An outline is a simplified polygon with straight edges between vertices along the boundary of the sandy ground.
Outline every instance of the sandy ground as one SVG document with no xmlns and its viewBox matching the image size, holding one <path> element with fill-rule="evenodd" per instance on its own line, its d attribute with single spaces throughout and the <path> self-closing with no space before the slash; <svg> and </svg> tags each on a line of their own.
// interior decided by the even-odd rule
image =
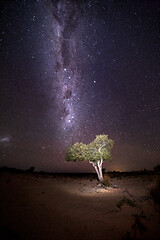
<svg viewBox="0 0 160 240">
<path fill-rule="evenodd" d="M 160 239 L 160 215 L 156 209 L 153 201 L 149 196 L 149 189 L 153 183 L 155 177 L 148 176 L 138 177 L 134 177 L 112 178 L 112 186 L 117 188 L 104 188 L 97 186 L 97 179 L 69 177 L 61 176 L 57 177 L 26 174 L 22 174 L 0 173 L 0 240 L 13 240 L 17 239 L 26 240 L 70 240 L 74 239 L 99 240 L 104 239 L 108 240 L 131 239 L 149 239 L 156 240 Z M 132 202 L 127 203 L 120 200 L 128 199 Z M 121 208 L 117 207 L 122 203 Z"/>
</svg>

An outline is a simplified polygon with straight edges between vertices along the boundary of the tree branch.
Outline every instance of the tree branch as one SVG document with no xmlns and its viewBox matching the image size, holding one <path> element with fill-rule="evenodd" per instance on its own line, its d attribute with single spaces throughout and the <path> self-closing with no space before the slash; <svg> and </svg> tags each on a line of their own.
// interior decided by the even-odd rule
<svg viewBox="0 0 160 240">
<path fill-rule="evenodd" d="M 104 144 L 98 149 L 99 153 L 101 153 L 101 149 L 106 145 Z"/>
<path fill-rule="evenodd" d="M 100 161 L 101 167 L 103 163 L 103 159 L 101 157 L 101 163 Z"/>
</svg>

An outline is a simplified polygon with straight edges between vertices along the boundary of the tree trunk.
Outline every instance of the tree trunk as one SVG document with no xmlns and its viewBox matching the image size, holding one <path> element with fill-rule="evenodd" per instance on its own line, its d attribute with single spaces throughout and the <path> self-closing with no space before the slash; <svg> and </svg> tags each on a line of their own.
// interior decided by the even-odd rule
<svg viewBox="0 0 160 240">
<path fill-rule="evenodd" d="M 100 164 L 98 164 L 99 174 L 98 178 L 100 182 L 103 182 L 103 178 L 102 169 L 102 165 Z"/>
<path fill-rule="evenodd" d="M 93 166 L 95 169 L 98 176 L 98 180 L 101 182 L 103 182 L 102 166 L 102 161 L 97 161 L 96 163 L 92 162 L 90 162 Z"/>
</svg>

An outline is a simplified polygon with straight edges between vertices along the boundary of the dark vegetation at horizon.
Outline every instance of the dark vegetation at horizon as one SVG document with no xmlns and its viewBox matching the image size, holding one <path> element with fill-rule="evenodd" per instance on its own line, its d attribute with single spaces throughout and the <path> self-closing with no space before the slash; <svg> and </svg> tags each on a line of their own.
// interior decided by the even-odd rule
<svg viewBox="0 0 160 240">
<path fill-rule="evenodd" d="M 0 173 L 8 172 L 11 173 L 16 173 L 29 174 L 42 175 L 47 177 L 48 175 L 51 176 L 59 176 L 63 175 L 71 177 L 82 177 L 92 176 L 96 177 L 96 173 L 83 173 L 65 172 L 51 172 L 39 171 L 35 171 L 35 167 L 33 167 L 33 166 L 28 169 L 24 170 L 15 168 L 12 168 L 5 166 L 1 167 L 0 168 Z M 122 177 L 133 176 L 150 175 L 160 175 L 160 165 L 156 165 L 153 169 L 154 170 L 149 170 L 143 169 L 139 171 L 126 171 L 122 172 L 118 171 L 110 171 L 106 172 L 104 168 L 103 170 L 103 173 L 109 175 L 111 178 L 118 177 L 124 176 Z"/>
</svg>

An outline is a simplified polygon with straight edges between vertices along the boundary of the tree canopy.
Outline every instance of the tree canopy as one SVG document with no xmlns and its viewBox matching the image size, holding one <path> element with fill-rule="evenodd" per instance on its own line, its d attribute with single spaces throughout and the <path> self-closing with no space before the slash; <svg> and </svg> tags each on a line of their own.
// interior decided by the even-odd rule
<svg viewBox="0 0 160 240">
<path fill-rule="evenodd" d="M 102 172 L 102 167 L 103 161 L 107 161 L 105 160 L 111 161 L 111 150 L 113 146 L 114 142 L 113 140 L 108 138 L 108 135 L 102 134 L 104 135 L 97 135 L 94 141 L 91 142 L 87 144 L 85 144 L 77 142 L 74 144 L 67 150 L 66 155 L 66 161 L 87 161 L 92 164 L 96 171 L 99 179 L 102 178 L 101 180 L 103 179 Z"/>
</svg>

